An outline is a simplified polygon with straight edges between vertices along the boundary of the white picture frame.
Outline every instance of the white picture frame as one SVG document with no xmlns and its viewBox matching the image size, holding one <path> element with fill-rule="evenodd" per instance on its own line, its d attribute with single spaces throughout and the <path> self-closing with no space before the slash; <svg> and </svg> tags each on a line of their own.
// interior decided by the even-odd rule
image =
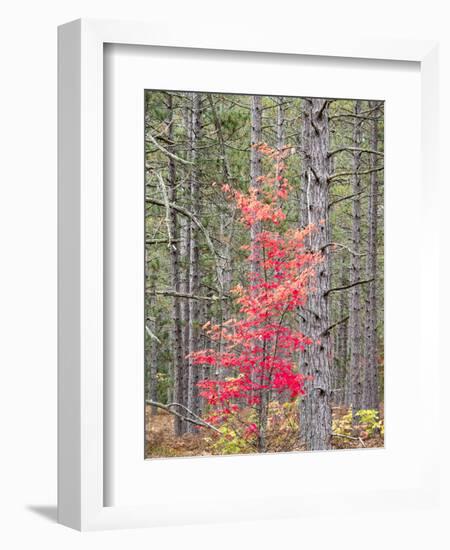
<svg viewBox="0 0 450 550">
<path fill-rule="evenodd" d="M 103 178 L 104 44 L 119 44 L 259 53 L 357 59 L 362 60 L 406 61 L 420 64 L 421 107 L 421 186 L 436 197 L 438 182 L 436 171 L 438 104 L 436 100 L 438 71 L 437 44 L 431 41 L 364 40 L 325 38 L 274 36 L 260 36 L 255 32 L 232 35 L 219 29 L 212 35 L 194 35 L 180 23 L 168 28 L 153 23 L 80 20 L 59 27 L 59 94 L 59 251 L 58 460 L 58 517 L 60 523 L 82 530 L 153 526 L 214 521 L 214 511 L 199 513 L 197 506 L 184 495 L 179 495 L 182 507 L 172 509 L 128 502 L 126 506 L 105 506 L 105 495 L 108 491 L 104 452 L 104 356 L 103 352 L 104 278 L 104 205 Z M 439 479 L 435 467 L 438 462 L 437 450 L 430 436 L 430 445 L 421 459 L 418 483 L 391 492 L 388 504 L 394 508 L 413 504 L 430 506 L 437 501 Z M 437 230 L 430 221 L 437 215 L 436 201 L 430 201 L 422 214 L 426 229 L 420 243 L 428 243 L 428 260 L 421 274 L 423 280 L 437 280 L 433 259 L 438 257 Z M 431 392 L 426 418 L 430 430 L 436 430 L 439 356 L 437 334 L 426 334 L 437 346 L 430 345 L 429 362 L 426 374 Z M 221 520 L 254 519 L 274 516 L 274 511 L 261 496 L 245 502 L 238 495 L 227 516 L 221 515 Z M 295 506 L 291 495 L 276 512 L 277 517 L 306 515 L 326 508 L 323 501 L 324 488 L 319 487 L 315 494 L 308 493 L 308 503 L 299 494 Z M 432 315 L 438 315 L 438 285 L 420 308 Z M 388 494 L 380 492 L 378 501 L 369 490 L 368 495 L 378 504 Z M 342 502 L 351 503 L 352 495 L 342 495 Z M 234 457 L 233 468 L 239 468 L 239 457 Z M 210 501 L 220 508 L 216 498 Z"/>
</svg>

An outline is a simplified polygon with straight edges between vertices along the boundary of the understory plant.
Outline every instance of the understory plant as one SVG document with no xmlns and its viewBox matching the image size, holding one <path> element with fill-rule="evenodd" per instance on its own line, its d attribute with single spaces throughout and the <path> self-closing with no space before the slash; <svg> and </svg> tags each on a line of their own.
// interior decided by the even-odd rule
<svg viewBox="0 0 450 550">
<path fill-rule="evenodd" d="M 333 433 L 344 436 L 359 435 L 362 433 L 368 437 L 371 437 L 376 434 L 384 435 L 384 420 L 380 418 L 380 414 L 378 410 L 374 409 L 363 409 L 353 413 L 351 406 L 347 413 L 340 417 L 333 420 Z"/>
</svg>

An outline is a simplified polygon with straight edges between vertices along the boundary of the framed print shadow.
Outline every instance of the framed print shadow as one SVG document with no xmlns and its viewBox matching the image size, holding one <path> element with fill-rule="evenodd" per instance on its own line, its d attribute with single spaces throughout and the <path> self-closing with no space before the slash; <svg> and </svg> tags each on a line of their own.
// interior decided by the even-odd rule
<svg viewBox="0 0 450 550">
<path fill-rule="evenodd" d="M 437 45 L 432 41 L 346 40 L 303 34 L 299 37 L 264 35 L 246 27 L 233 35 L 217 26 L 214 36 L 193 32 L 180 22 L 156 23 L 79 20 L 58 28 L 58 296 L 58 519 L 61 524 L 85 530 L 222 522 L 335 514 L 336 501 L 348 513 L 362 506 L 375 517 L 378 510 L 435 509 L 438 499 L 439 332 L 433 323 L 439 316 L 438 286 L 437 163 Z M 417 445 L 417 433 L 428 433 L 427 445 Z M 422 412 L 412 423 L 411 410 Z"/>
</svg>

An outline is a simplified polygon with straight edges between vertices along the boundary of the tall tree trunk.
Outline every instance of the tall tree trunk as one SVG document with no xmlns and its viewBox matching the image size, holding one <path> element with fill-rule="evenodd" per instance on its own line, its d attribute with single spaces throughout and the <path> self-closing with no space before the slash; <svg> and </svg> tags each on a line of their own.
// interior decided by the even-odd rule
<svg viewBox="0 0 450 550">
<path fill-rule="evenodd" d="M 301 116 L 301 129 L 299 133 L 299 141 L 301 153 L 300 153 L 302 169 L 301 172 L 301 183 L 299 217 L 300 227 L 306 227 L 310 222 L 310 215 L 308 207 L 308 191 L 310 183 L 310 177 L 311 173 L 310 169 L 311 159 L 311 102 L 307 99 L 302 99 Z"/>
<path fill-rule="evenodd" d="M 188 299 L 183 299 L 181 303 L 182 333 L 182 356 L 184 373 L 182 393 L 182 403 L 187 406 L 188 394 L 188 384 L 189 362 L 188 356 L 189 350 L 190 314 L 190 307 Z M 181 225 L 181 244 L 180 248 L 182 261 L 182 276 L 180 288 L 182 293 L 188 295 L 189 293 L 190 267 L 190 234 L 191 220 L 188 218 L 183 218 Z"/>
<path fill-rule="evenodd" d="M 320 99 L 307 100 L 308 116 L 311 123 L 309 146 L 310 164 L 307 171 L 307 208 L 309 221 L 316 228 L 311 234 L 309 244 L 312 251 L 323 251 L 323 261 L 316 267 L 317 277 L 316 287 L 309 297 L 307 308 L 304 308 L 302 314 L 305 318 L 305 334 L 313 339 L 313 344 L 307 348 L 303 356 L 302 373 L 308 377 L 306 385 L 306 394 L 301 400 L 300 414 L 301 434 L 307 450 L 324 450 L 330 448 L 331 428 L 330 386 L 331 380 L 330 371 L 331 339 L 328 330 L 330 323 L 328 291 L 330 287 L 330 261 L 328 248 L 329 236 L 329 194 L 328 190 L 329 180 L 329 144 L 328 101 Z"/>
<path fill-rule="evenodd" d="M 276 97 L 277 107 L 276 133 L 276 146 L 277 150 L 281 153 L 285 145 L 285 112 L 284 97 Z M 284 176 L 282 167 L 281 167 L 280 163 L 277 163 L 276 172 L 276 177 L 281 178 Z"/>
<path fill-rule="evenodd" d="M 336 330 L 336 341 L 334 367 L 336 369 L 335 382 L 335 387 L 337 390 L 334 400 L 338 405 L 343 405 L 346 401 L 346 382 L 347 360 L 347 344 L 348 322 L 346 319 L 348 308 L 348 296 L 346 292 L 340 292 L 337 299 L 338 319 L 340 322 Z M 347 268 L 346 264 L 347 258 L 345 254 L 342 254 L 339 278 L 339 286 L 344 286 L 348 284 L 347 275 Z"/>
<path fill-rule="evenodd" d="M 251 187 L 257 191 L 260 189 L 260 183 L 259 179 L 262 174 L 262 156 L 257 147 L 262 143 L 262 103 L 261 96 L 252 96 L 251 101 L 251 152 L 250 165 Z M 251 230 L 251 239 L 252 255 L 254 254 L 255 242 L 260 229 L 259 224 L 253 224 Z M 252 262 L 252 270 L 254 273 L 258 273 L 259 269 L 258 261 L 254 258 Z"/>
<path fill-rule="evenodd" d="M 172 298 L 173 338 L 173 360 L 174 386 L 173 399 L 178 403 L 183 403 L 184 368 L 183 361 L 183 336 L 181 330 L 181 306 L 180 299 L 175 296 Z M 181 288 L 180 279 L 179 251 L 177 241 L 179 233 L 178 222 L 176 211 L 172 208 L 170 211 L 169 232 L 168 238 L 169 242 L 171 285 L 175 292 L 180 292 Z M 176 203 L 177 199 L 176 174 L 176 169 L 174 159 L 169 157 L 168 162 L 168 188 L 167 190 L 169 202 Z M 168 141 L 172 144 L 173 138 L 173 124 L 174 112 L 172 95 L 168 93 L 167 102 L 167 106 L 169 113 L 167 128 L 168 128 Z M 176 435 L 181 435 L 184 431 L 184 424 L 179 417 L 174 417 L 174 426 Z M 169 150 L 174 148 L 169 144 Z"/>
<path fill-rule="evenodd" d="M 174 401 L 183 405 L 183 392 L 185 372 L 183 361 L 182 326 L 181 323 L 181 308 L 180 299 L 174 295 L 172 300 L 173 336 L 174 350 L 173 348 L 174 396 Z M 168 243 L 170 253 L 171 285 L 175 293 L 180 293 L 179 253 L 177 243 L 171 241 L 177 241 L 179 231 L 176 211 L 172 208 L 170 212 Z M 176 169 L 174 159 L 169 156 L 168 163 L 168 198 L 170 203 L 176 203 L 177 198 L 176 179 Z M 169 111 L 168 132 L 168 137 L 169 143 L 173 143 L 173 99 L 170 93 L 167 102 Z M 174 419 L 174 428 L 176 435 L 181 435 L 185 430 L 185 424 L 180 418 L 175 416 Z"/>
<path fill-rule="evenodd" d="M 188 356 L 189 352 L 190 318 L 190 308 L 189 299 L 185 298 L 181 303 L 182 329 L 182 351 L 184 373 L 182 395 L 182 404 L 187 406 L 188 398 L 189 370 L 189 360 Z M 190 288 L 190 259 L 191 237 L 191 228 L 192 220 L 188 217 L 183 217 L 180 230 L 181 236 L 180 256 L 182 260 L 182 267 L 181 292 L 189 296 Z M 190 162 L 192 155 L 192 99 L 189 94 L 186 98 L 187 102 L 183 109 L 184 119 L 184 126 L 186 134 L 187 150 L 187 157 Z M 190 180 L 189 176 L 185 174 L 184 180 L 181 185 L 181 190 L 184 202 L 190 209 Z M 186 423 L 183 423 L 184 431 L 186 431 Z"/>
<path fill-rule="evenodd" d="M 259 179 L 262 174 L 262 156 L 258 149 L 259 146 L 262 142 L 262 103 L 261 96 L 252 96 L 251 101 L 251 146 L 250 169 L 250 175 L 251 179 L 250 186 L 258 192 L 260 188 L 260 183 Z M 254 249 L 255 240 L 260 230 L 259 224 L 253 224 L 251 231 L 251 241 L 252 249 Z M 258 272 L 258 262 L 254 259 L 252 266 L 254 272 Z"/>
<path fill-rule="evenodd" d="M 262 156 L 258 148 L 262 141 L 262 101 L 261 96 L 251 96 L 251 136 L 250 169 L 251 187 L 258 192 L 260 185 L 259 179 L 262 174 Z M 261 229 L 260 224 L 256 223 L 252 225 L 250 232 L 251 248 L 252 261 L 251 259 L 251 271 L 256 276 L 260 274 L 259 263 L 256 253 L 256 241 Z M 252 372 L 251 376 L 253 384 L 255 382 L 254 375 Z M 264 405 L 262 402 L 259 407 L 259 413 Z"/>
<path fill-rule="evenodd" d="M 217 260 L 222 285 L 219 284 L 218 294 L 229 295 L 232 281 L 231 251 L 232 239 L 234 229 L 235 211 L 231 216 L 231 221 L 228 205 L 224 208 L 220 208 L 219 215 L 219 241 L 221 245 L 220 257 Z M 219 110 L 217 109 L 212 95 L 208 93 L 208 99 L 211 109 L 218 140 L 219 160 L 219 165 L 222 172 L 223 182 L 229 182 L 232 177 L 221 120 L 221 115 L 222 109 L 219 103 Z M 229 319 L 230 315 L 229 304 L 228 300 L 220 300 L 218 306 L 218 323 L 220 327 L 225 320 Z M 217 366 L 217 378 L 221 380 L 225 377 L 225 371 L 221 366 Z M 220 338 L 216 343 L 219 353 L 222 345 L 222 341 Z"/>
<path fill-rule="evenodd" d="M 155 304 L 155 296 L 151 293 L 154 288 L 154 274 L 149 266 L 148 251 L 147 247 L 145 253 L 145 270 L 146 288 L 151 292 L 146 292 L 145 298 L 146 302 L 146 307 L 145 342 L 145 360 L 147 372 L 147 397 L 153 401 L 158 401 L 157 382 L 157 352 L 156 329 L 156 314 L 154 310 Z M 152 405 L 151 410 L 152 416 L 158 414 L 158 409 Z"/>
<path fill-rule="evenodd" d="M 361 149 L 362 124 L 360 115 L 361 111 L 361 100 L 356 100 L 355 105 L 355 113 L 353 135 L 353 145 L 356 149 L 353 154 L 353 161 L 352 192 L 353 196 L 352 207 L 352 245 L 353 253 L 351 257 L 350 284 L 355 283 L 360 280 L 360 274 L 361 270 L 360 261 L 361 235 L 361 177 L 360 173 L 361 165 Z M 361 409 L 363 393 L 362 364 L 362 341 L 361 318 L 361 285 L 355 285 L 350 290 L 349 333 L 349 365 L 351 380 L 351 405 L 354 413 Z"/>
<path fill-rule="evenodd" d="M 197 165 L 197 152 L 200 129 L 201 105 L 201 98 L 199 93 L 194 92 L 192 95 L 192 127 L 190 148 L 191 152 L 191 160 L 192 164 L 190 178 L 190 193 L 191 213 L 197 218 L 199 218 L 199 177 Z M 199 260 L 198 229 L 196 223 L 190 223 L 190 254 L 189 293 L 192 295 L 199 295 Z M 200 305 L 197 299 L 189 299 L 189 331 L 188 352 L 191 354 L 199 349 L 199 339 Z M 189 358 L 187 408 L 198 416 L 199 411 L 198 388 L 197 389 L 198 375 L 198 369 L 193 363 Z M 194 432 L 194 425 L 189 423 L 187 427 L 187 431 Z"/>
<path fill-rule="evenodd" d="M 376 153 L 370 155 L 370 167 L 373 171 L 370 175 L 370 184 L 368 210 L 368 238 L 366 272 L 368 280 L 374 279 L 368 284 L 366 306 L 366 362 L 364 392 L 364 408 L 371 409 L 378 409 L 379 404 L 378 389 L 378 370 L 376 349 L 377 349 L 376 335 L 377 319 L 376 281 L 377 275 L 377 229 L 378 207 L 378 176 L 375 170 L 378 161 Z M 375 152 L 378 148 L 378 117 L 379 113 L 376 102 L 370 102 L 373 120 L 371 125 L 370 148 Z"/>
</svg>

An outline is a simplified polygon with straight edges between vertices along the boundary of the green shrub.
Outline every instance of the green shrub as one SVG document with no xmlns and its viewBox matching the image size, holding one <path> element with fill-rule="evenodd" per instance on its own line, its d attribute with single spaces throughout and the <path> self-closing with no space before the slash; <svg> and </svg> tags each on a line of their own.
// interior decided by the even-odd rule
<svg viewBox="0 0 450 550">
<path fill-rule="evenodd" d="M 366 409 L 358 410 L 354 415 L 351 406 L 344 416 L 333 420 L 333 433 L 346 436 L 354 435 L 355 430 L 365 431 L 370 438 L 377 433 L 384 435 L 384 423 L 383 419 L 380 419 L 379 411 L 375 409 Z"/>
<path fill-rule="evenodd" d="M 214 438 L 207 438 L 211 444 L 211 449 L 214 454 L 226 455 L 229 454 L 242 454 L 251 452 L 255 452 L 251 442 L 239 436 L 239 435 L 231 426 L 223 425 L 219 429 L 220 433 L 221 434 Z"/>
<path fill-rule="evenodd" d="M 384 435 L 384 422 L 379 416 L 379 411 L 375 409 L 365 409 L 357 411 L 356 416 L 358 420 L 358 424 L 371 436 L 377 433 Z"/>
</svg>

